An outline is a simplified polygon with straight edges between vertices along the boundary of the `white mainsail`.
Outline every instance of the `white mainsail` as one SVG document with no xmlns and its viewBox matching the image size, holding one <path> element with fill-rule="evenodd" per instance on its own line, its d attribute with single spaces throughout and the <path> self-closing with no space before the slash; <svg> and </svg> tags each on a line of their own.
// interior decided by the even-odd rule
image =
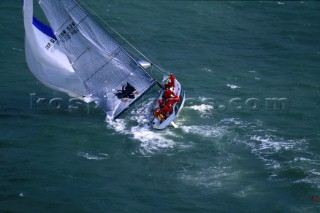
<svg viewBox="0 0 320 213">
<path fill-rule="evenodd" d="M 35 48 L 29 47 L 31 54 L 27 54 L 27 59 L 30 68 L 34 73 L 38 72 L 42 74 L 35 74 L 39 80 L 47 85 L 52 81 L 51 76 L 46 76 L 47 71 L 43 72 L 43 65 L 44 61 L 48 71 L 54 66 L 56 72 L 63 72 L 66 76 L 56 76 L 59 78 L 67 76 L 67 70 L 71 77 L 76 77 L 77 81 L 72 88 L 66 87 L 65 83 L 55 82 L 60 90 L 75 91 L 74 93 L 84 95 L 90 95 L 93 99 L 98 100 L 99 105 L 106 113 L 110 118 L 115 119 L 149 89 L 155 84 L 155 80 L 144 70 L 142 66 L 127 53 L 120 44 L 113 39 L 83 8 L 76 0 L 43 0 L 38 2 L 45 13 L 53 32 L 48 43 L 47 41 L 50 36 L 46 35 L 41 35 L 49 37 L 40 42 L 30 37 L 30 29 L 26 29 L 26 45 L 33 46 L 33 42 L 38 44 Z M 31 22 L 32 16 L 32 0 L 24 0 L 24 10 L 31 10 L 31 13 L 25 13 L 25 27 L 30 27 L 30 24 L 26 26 L 26 22 Z M 34 58 L 33 63 L 29 63 L 32 59 L 29 58 Z M 122 95 L 116 94 L 118 90 Z M 40 49 L 42 53 L 36 53 Z"/>
</svg>

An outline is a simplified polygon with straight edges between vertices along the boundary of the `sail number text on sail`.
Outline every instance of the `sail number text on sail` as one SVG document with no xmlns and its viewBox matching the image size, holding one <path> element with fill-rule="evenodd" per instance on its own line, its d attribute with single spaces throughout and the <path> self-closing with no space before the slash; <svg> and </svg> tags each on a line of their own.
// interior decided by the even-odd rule
<svg viewBox="0 0 320 213">
<path fill-rule="evenodd" d="M 79 30 L 75 22 L 73 22 L 70 24 L 64 29 L 61 32 L 57 37 L 59 38 L 59 42 L 58 40 L 53 38 L 46 44 L 45 48 L 48 50 L 50 49 L 52 45 L 58 41 L 57 45 L 58 43 L 58 46 L 60 42 L 64 42 L 72 38 L 71 37 L 71 36 L 77 33 Z"/>
</svg>

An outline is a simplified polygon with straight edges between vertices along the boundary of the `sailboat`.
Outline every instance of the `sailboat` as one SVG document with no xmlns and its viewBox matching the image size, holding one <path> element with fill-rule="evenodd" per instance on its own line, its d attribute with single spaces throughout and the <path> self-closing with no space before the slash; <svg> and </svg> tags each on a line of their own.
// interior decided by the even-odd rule
<svg viewBox="0 0 320 213">
<path fill-rule="evenodd" d="M 48 21 L 50 26 L 43 23 L 33 16 L 33 0 L 23 0 L 23 7 L 25 34 L 25 48 L 26 60 L 29 68 L 36 78 L 42 83 L 48 87 L 68 94 L 73 97 L 80 97 L 87 102 L 95 101 L 102 109 L 106 114 L 109 119 L 116 119 L 136 102 L 141 97 L 155 85 L 158 84 L 161 88 L 158 99 L 161 99 L 164 89 L 165 82 L 169 74 L 159 67 L 148 61 L 133 58 L 131 54 L 105 29 L 94 19 L 90 13 L 85 10 L 82 2 L 74 0 L 41 0 L 38 2 Z M 179 82 L 175 78 L 175 92 L 180 97 L 181 101 L 175 104 L 172 112 L 166 119 L 160 120 L 151 113 L 150 124 L 157 129 L 164 129 L 171 123 L 183 106 L 185 97 Z M 164 79 L 160 83 L 148 73 L 147 68 L 153 66 L 164 73 Z M 154 108 L 158 107 L 156 102 Z"/>
</svg>

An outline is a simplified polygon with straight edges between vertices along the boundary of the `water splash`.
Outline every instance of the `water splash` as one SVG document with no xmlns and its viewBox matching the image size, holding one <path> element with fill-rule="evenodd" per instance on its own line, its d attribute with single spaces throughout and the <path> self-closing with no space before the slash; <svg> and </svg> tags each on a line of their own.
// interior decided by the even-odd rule
<svg viewBox="0 0 320 213">
<path fill-rule="evenodd" d="M 239 86 L 232 84 L 226 84 L 226 86 L 231 88 L 232 89 L 236 89 L 241 88 Z"/>
<path fill-rule="evenodd" d="M 150 107 L 154 103 L 154 99 L 150 99 L 143 102 L 129 112 L 130 116 L 126 119 L 118 119 L 114 121 L 106 119 L 106 121 L 109 125 L 107 127 L 113 129 L 117 132 L 127 135 L 133 139 L 140 141 L 138 152 L 145 156 L 146 156 L 160 152 L 164 150 L 168 150 L 172 149 L 176 146 L 176 142 L 172 140 L 172 135 L 175 135 L 169 128 L 165 130 L 161 131 L 155 130 L 151 127 L 147 125 L 149 118 Z"/>
<path fill-rule="evenodd" d="M 186 133 L 190 134 L 194 134 L 199 135 L 203 137 L 211 137 L 209 138 L 219 137 L 224 136 L 222 135 L 226 134 L 226 130 L 224 128 L 212 126 L 207 126 L 203 125 L 201 126 L 194 125 L 190 126 L 181 126 L 181 129 Z"/>
<path fill-rule="evenodd" d="M 109 158 L 109 155 L 104 153 L 92 154 L 84 152 L 79 152 L 78 155 L 85 158 L 89 160 L 104 160 Z"/>
<path fill-rule="evenodd" d="M 22 49 L 13 47 L 12 50 L 20 52 L 21 52 L 25 51 Z"/>
<path fill-rule="evenodd" d="M 190 106 L 191 109 L 201 112 L 211 112 L 213 108 L 213 106 L 205 104 L 200 104 L 202 105 L 196 105 Z"/>
</svg>

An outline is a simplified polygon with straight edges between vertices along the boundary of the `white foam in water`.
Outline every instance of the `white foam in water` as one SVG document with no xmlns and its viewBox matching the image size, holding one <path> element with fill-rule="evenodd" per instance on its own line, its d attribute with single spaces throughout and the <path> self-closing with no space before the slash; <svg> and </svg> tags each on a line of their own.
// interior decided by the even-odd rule
<svg viewBox="0 0 320 213">
<path fill-rule="evenodd" d="M 270 181 L 290 181 L 293 183 L 300 183 L 309 184 L 320 190 L 320 156 L 312 152 L 308 147 L 309 143 L 307 139 L 288 139 L 277 136 L 277 130 L 271 129 L 266 129 L 261 121 L 249 122 L 245 122 L 236 118 L 226 118 L 221 121 L 215 126 L 204 125 L 200 126 L 196 125 L 190 126 L 180 126 L 184 133 L 197 135 L 204 138 L 220 137 L 230 133 L 230 137 L 234 138 L 234 142 L 246 145 L 255 156 L 262 161 L 266 169 L 270 175 L 266 178 Z M 211 165 L 201 161 L 197 164 L 191 166 L 184 169 L 180 172 L 179 176 L 184 182 L 199 186 L 210 187 L 210 190 L 229 187 L 233 189 L 235 185 L 229 186 L 228 184 L 232 183 L 237 180 L 226 180 L 227 177 L 235 175 L 235 179 L 241 178 L 241 173 L 233 173 L 235 169 L 227 169 L 232 165 L 225 162 L 217 162 Z M 241 188 L 234 193 L 235 196 L 244 197 L 251 193 L 251 189 Z M 245 134 L 238 134 L 232 129 L 240 129 L 245 130 Z M 298 171 L 298 175 L 294 174 Z M 228 155 L 231 153 L 224 153 Z"/>
<path fill-rule="evenodd" d="M 229 125 L 227 126 L 233 125 L 246 126 L 243 122 L 238 119 L 234 118 L 227 118 L 223 119 L 220 123 L 219 121 L 219 125 Z"/>
<path fill-rule="evenodd" d="M 241 190 L 237 192 L 233 193 L 233 195 L 239 197 L 243 198 L 246 197 L 253 192 L 254 194 L 255 190 L 255 187 L 251 185 L 247 186 L 246 186 Z"/>
<path fill-rule="evenodd" d="M 122 133 L 126 133 L 126 124 L 124 119 L 118 119 L 114 121 L 107 118 L 106 121 L 109 125 L 108 127 L 110 127 L 116 131 L 117 132 Z"/>
<path fill-rule="evenodd" d="M 207 72 L 211 72 L 212 73 L 213 72 L 211 68 L 207 67 L 201 69 Z"/>
<path fill-rule="evenodd" d="M 267 134 L 263 135 L 257 135 L 251 136 L 249 140 L 245 143 L 250 147 L 251 147 L 252 152 L 258 156 L 261 159 L 266 162 L 266 165 L 270 168 L 276 169 L 281 167 L 281 166 L 278 161 L 273 159 L 274 158 L 272 157 L 278 153 L 282 153 L 286 151 L 293 151 L 291 152 L 303 151 L 305 148 L 304 144 L 305 146 L 306 141 L 304 140 L 285 140 L 282 138 L 277 137 L 273 135 Z"/>
<path fill-rule="evenodd" d="M 205 104 L 200 104 L 202 105 L 198 105 L 190 106 L 191 109 L 202 112 L 211 112 L 211 111 L 213 108 L 213 106 Z"/>
<path fill-rule="evenodd" d="M 130 116 L 128 116 L 130 121 L 123 119 L 118 119 L 113 121 L 106 119 L 106 121 L 109 125 L 108 127 L 113 129 L 117 132 L 131 136 L 132 138 L 141 142 L 140 145 L 139 152 L 144 155 L 153 154 L 165 149 L 170 149 L 174 147 L 176 143 L 171 139 L 175 134 L 170 131 L 170 129 L 163 130 L 159 131 L 158 130 L 154 130 L 149 126 L 147 125 L 148 119 L 149 108 L 154 101 L 154 99 L 150 99 L 142 103 L 130 111 Z M 136 122 L 138 125 L 127 125 L 128 122 Z"/>
<path fill-rule="evenodd" d="M 214 109 L 214 100 L 213 98 L 199 97 L 199 100 L 193 99 L 194 101 L 187 103 L 189 104 L 193 104 L 190 106 L 185 106 L 188 104 L 185 104 L 184 109 L 191 109 L 195 111 L 197 111 L 201 113 L 201 117 L 204 118 L 208 118 L 211 114 L 212 116 L 212 112 Z M 200 100 L 201 104 L 194 104 L 194 102 L 199 102 Z"/>
<path fill-rule="evenodd" d="M 19 52 L 23 52 L 25 50 L 22 49 L 13 47 L 12 50 L 19 51 Z"/>
<path fill-rule="evenodd" d="M 199 135 L 205 137 L 219 137 L 225 134 L 226 131 L 222 128 L 221 127 L 209 126 L 199 126 L 193 125 L 191 126 L 181 126 L 182 130 L 186 133 Z"/>
<path fill-rule="evenodd" d="M 231 88 L 231 89 L 235 89 L 240 88 L 239 86 L 232 84 L 227 84 L 225 85 Z"/>
<path fill-rule="evenodd" d="M 149 127 L 145 127 L 135 126 L 137 127 L 132 127 L 132 129 L 131 133 L 133 134 L 133 138 L 138 140 L 141 141 L 141 145 L 140 152 L 143 154 L 147 155 L 153 153 L 154 153 L 163 149 L 173 148 L 175 146 L 175 142 L 174 141 L 170 139 L 165 137 L 166 136 L 165 132 L 168 130 L 166 130 L 163 132 L 156 132 L 152 131 Z"/>
<path fill-rule="evenodd" d="M 205 101 L 210 100 L 210 98 L 205 98 L 207 97 L 200 96 L 199 99 L 201 102 L 207 102 Z"/>
<path fill-rule="evenodd" d="M 309 171 L 311 174 L 315 175 L 320 176 L 320 172 L 319 172 L 314 169 L 313 169 Z"/>
<path fill-rule="evenodd" d="M 296 177 L 292 176 L 293 182 L 296 183 L 308 183 L 320 189 L 320 176 L 320 167 L 319 169 L 320 161 L 320 156 L 316 154 L 311 152 L 308 147 L 308 140 L 304 139 L 286 139 L 276 136 L 274 130 L 264 130 L 259 127 L 252 125 L 247 125 L 247 129 L 250 126 L 252 132 L 257 132 L 257 134 L 252 136 L 247 140 L 243 142 L 248 145 L 253 153 L 260 159 L 264 162 L 267 169 L 271 171 L 272 174 L 269 178 L 269 180 L 284 180 L 289 177 L 284 177 L 283 172 L 286 171 L 294 171 L 298 168 L 304 173 L 303 177 L 298 176 Z M 280 160 L 279 156 L 283 156 Z M 289 157 L 293 155 L 295 157 Z"/>
<path fill-rule="evenodd" d="M 217 191 L 221 189 L 224 190 L 227 188 L 234 190 L 234 186 L 233 183 L 237 182 L 238 179 L 240 179 L 242 174 L 241 171 L 235 171 L 232 165 L 228 156 L 227 155 L 223 158 L 217 158 L 217 161 L 212 162 L 202 161 L 188 162 L 191 164 L 190 167 L 183 168 L 183 169 L 179 174 L 179 179 L 180 179 L 187 184 L 208 188 L 211 190 Z"/>
<path fill-rule="evenodd" d="M 313 160 L 308 158 L 302 157 L 295 157 L 294 160 L 294 162 L 305 162 L 313 165 L 320 166 L 320 160 Z"/>
<path fill-rule="evenodd" d="M 169 128 L 165 130 L 158 131 L 153 129 L 147 125 L 148 119 L 149 108 L 154 101 L 154 99 L 150 99 L 144 102 L 139 106 L 130 111 L 130 118 L 130 122 L 137 122 L 137 125 L 127 125 L 128 120 L 120 119 L 113 121 L 106 120 L 110 127 L 119 133 L 126 134 L 130 137 L 141 142 L 139 152 L 145 155 L 156 153 L 162 150 L 171 149 L 178 146 L 174 139 L 180 139 L 184 137 L 178 134 Z M 183 126 L 184 120 L 180 117 L 181 118 L 175 122 L 185 133 L 194 134 L 200 135 L 206 137 L 218 137 L 224 134 L 225 130 L 221 128 L 217 127 L 209 126 Z M 198 111 L 203 114 L 210 113 L 213 108 L 213 106 L 203 103 L 209 101 L 212 99 L 203 97 L 198 97 L 203 104 L 191 106 L 190 108 Z M 188 147 L 190 146 L 179 145 L 179 147 Z"/>
<path fill-rule="evenodd" d="M 259 159 L 263 161 L 266 168 L 270 173 L 268 180 L 275 181 L 292 179 L 292 182 L 297 183 L 308 183 L 319 189 L 320 189 L 320 155 L 316 154 L 309 149 L 309 141 L 306 139 L 288 139 L 280 137 L 276 135 L 278 131 L 273 129 L 265 129 L 263 124 L 261 121 L 249 122 L 245 122 L 235 118 L 227 118 L 216 124 L 220 127 L 232 132 L 232 129 L 242 129 L 249 134 L 245 135 L 239 135 L 234 138 L 234 142 L 244 144 L 249 147 L 250 151 Z M 300 175 L 294 176 L 287 176 L 291 170 L 294 174 L 298 167 L 304 175 L 301 177 Z"/>
<path fill-rule="evenodd" d="M 104 160 L 109 158 L 108 154 L 103 153 L 99 153 L 96 155 L 91 154 L 84 152 L 79 152 L 78 155 L 85 158 L 89 160 Z"/>
<path fill-rule="evenodd" d="M 259 136 L 255 135 L 250 138 L 251 140 L 259 142 L 255 147 L 257 150 L 264 151 L 264 150 L 273 151 L 273 153 L 278 152 L 281 150 L 296 150 L 296 151 L 301 149 L 300 145 L 306 141 L 304 140 L 287 140 L 287 141 L 280 138 L 277 138 L 271 135 Z"/>
</svg>

